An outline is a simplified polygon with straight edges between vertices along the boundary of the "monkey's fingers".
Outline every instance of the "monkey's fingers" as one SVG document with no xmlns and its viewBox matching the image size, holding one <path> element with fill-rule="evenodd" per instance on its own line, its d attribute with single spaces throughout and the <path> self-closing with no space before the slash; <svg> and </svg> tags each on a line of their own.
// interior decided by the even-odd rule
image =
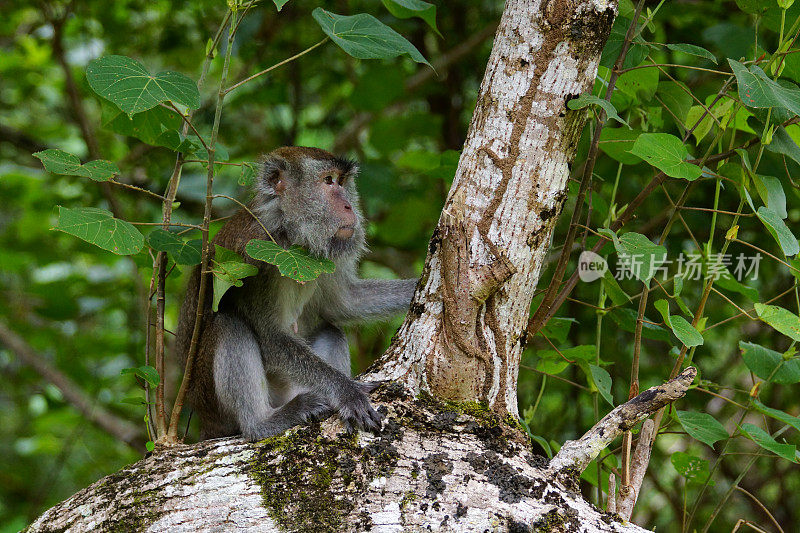
<svg viewBox="0 0 800 533">
<path fill-rule="evenodd" d="M 368 394 L 372 392 L 377 389 L 380 385 L 385 383 L 380 381 L 373 381 L 363 382 L 359 381 L 358 384 L 362 391 Z"/>
</svg>

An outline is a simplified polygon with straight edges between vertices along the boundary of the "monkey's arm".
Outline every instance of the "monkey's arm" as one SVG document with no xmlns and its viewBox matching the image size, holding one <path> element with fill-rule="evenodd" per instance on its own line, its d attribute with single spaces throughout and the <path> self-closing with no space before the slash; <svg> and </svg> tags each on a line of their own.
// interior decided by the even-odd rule
<svg viewBox="0 0 800 533">
<path fill-rule="evenodd" d="M 376 320 L 389 317 L 398 313 L 407 311 L 409 306 L 418 280 L 414 278 L 400 280 L 354 279 L 346 285 L 346 289 L 338 292 L 323 308 L 321 312 L 325 318 L 335 323 Z"/>
<path fill-rule="evenodd" d="M 260 332 L 260 346 L 264 368 L 267 374 L 274 374 L 307 388 L 326 399 L 330 406 L 337 411 L 347 427 L 376 430 L 380 427 L 381 416 L 372 407 L 366 393 L 374 388 L 375 384 L 357 382 L 329 365 L 317 356 L 304 341 L 278 329 Z"/>
</svg>

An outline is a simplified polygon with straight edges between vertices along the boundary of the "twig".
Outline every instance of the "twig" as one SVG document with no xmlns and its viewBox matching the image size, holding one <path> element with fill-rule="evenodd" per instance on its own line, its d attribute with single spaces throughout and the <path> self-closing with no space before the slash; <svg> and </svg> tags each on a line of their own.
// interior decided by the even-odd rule
<svg viewBox="0 0 800 533">
<path fill-rule="evenodd" d="M 329 37 L 325 37 L 325 38 L 308 48 L 272 66 L 244 79 L 221 91 L 223 96 L 234 90 L 242 85 L 290 62 L 312 51 L 318 47 L 326 43 L 329 39 Z"/>
<path fill-rule="evenodd" d="M 226 83 L 229 70 L 235 33 L 235 12 L 231 12 L 231 27 L 229 31 L 226 51 L 222 69 L 213 124 L 208 152 L 208 163 L 206 187 L 206 194 L 202 227 L 202 255 L 200 269 L 200 279 L 195 317 L 189 349 L 186 359 L 184 374 L 178 391 L 170 418 L 168 431 L 162 442 L 175 445 L 178 441 L 178 425 L 187 390 L 192 374 L 194 358 L 198 347 L 209 277 L 208 273 L 211 253 L 211 247 L 209 231 L 213 198 L 214 166 L 216 151 L 216 143 L 224 100 L 226 92 L 224 88 Z"/>
<path fill-rule="evenodd" d="M 616 505 L 617 511 L 623 519 L 630 520 L 647 468 L 649 462 L 651 449 L 650 444 L 655 429 L 655 425 L 653 419 L 647 419 L 643 423 L 638 442 L 634 453 L 631 474 L 631 478 L 629 484 L 621 487 Z"/>
<path fill-rule="evenodd" d="M 582 471 L 613 440 L 635 426 L 640 421 L 666 405 L 684 396 L 698 372 L 694 367 L 687 367 L 680 375 L 662 385 L 650 388 L 627 402 L 617 407 L 593 426 L 589 431 L 576 441 L 567 441 L 549 464 L 549 470 L 560 471 L 570 467 Z"/>
</svg>

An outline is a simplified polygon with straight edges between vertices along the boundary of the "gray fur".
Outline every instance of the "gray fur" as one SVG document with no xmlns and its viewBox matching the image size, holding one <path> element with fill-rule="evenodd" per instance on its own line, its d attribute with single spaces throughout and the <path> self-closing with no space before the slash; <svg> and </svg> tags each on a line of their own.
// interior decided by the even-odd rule
<svg viewBox="0 0 800 533">
<path fill-rule="evenodd" d="M 242 433 L 246 439 L 255 440 L 278 434 L 293 426 L 337 412 L 347 428 L 378 429 L 381 417 L 371 406 L 367 394 L 376 384 L 360 383 L 351 379 L 349 350 L 342 325 L 388 317 L 408 308 L 417 280 L 361 280 L 356 275 L 358 261 L 365 248 L 365 234 L 355 182 L 356 165 L 317 149 L 281 148 L 266 158 L 251 208 L 278 243 L 284 246 L 299 244 L 316 255 L 334 260 L 337 270 L 302 285 L 280 275 L 274 266 L 248 258 L 243 248 L 252 238 L 267 239 L 261 226 L 243 210 L 233 217 L 217 235 L 213 242 L 236 251 L 260 269 L 257 275 L 245 279 L 242 287 L 228 289 L 216 314 L 210 310 L 211 288 L 209 283 L 200 339 L 188 399 L 200 419 L 203 439 Z M 356 217 L 353 236 L 346 240 L 334 237 L 342 224 L 321 193 L 319 176 L 332 168 L 345 178 L 338 191 L 348 200 Z M 200 277 L 197 268 L 191 278 L 178 325 L 176 346 L 185 361 L 193 326 Z"/>
</svg>

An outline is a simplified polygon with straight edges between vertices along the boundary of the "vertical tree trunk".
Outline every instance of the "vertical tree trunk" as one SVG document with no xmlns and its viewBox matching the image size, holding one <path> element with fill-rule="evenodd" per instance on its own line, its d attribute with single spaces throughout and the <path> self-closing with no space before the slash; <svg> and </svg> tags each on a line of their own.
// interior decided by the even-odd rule
<svg viewBox="0 0 800 533">
<path fill-rule="evenodd" d="M 409 313 L 390 349 L 371 371 L 370 379 L 392 379 L 406 382 L 413 390 L 424 390 L 451 400 L 485 400 L 496 412 L 517 414 L 516 382 L 530 306 L 557 217 L 564 203 L 571 164 L 586 117 L 585 112 L 567 110 L 567 101 L 592 89 L 601 53 L 616 14 L 616 2 L 604 0 L 508 0 L 499 26 L 455 179 L 432 239 L 419 290 Z"/>
</svg>

